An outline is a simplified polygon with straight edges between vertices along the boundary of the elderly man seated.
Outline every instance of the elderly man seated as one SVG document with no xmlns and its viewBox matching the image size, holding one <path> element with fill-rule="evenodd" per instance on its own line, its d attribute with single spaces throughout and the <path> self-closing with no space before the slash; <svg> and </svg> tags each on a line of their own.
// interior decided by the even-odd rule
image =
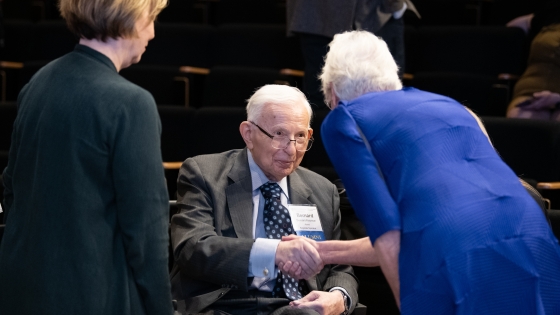
<svg viewBox="0 0 560 315">
<path fill-rule="evenodd" d="M 323 177 L 299 166 L 304 154 L 311 147 L 313 131 L 310 127 L 311 108 L 303 93 L 296 88 L 279 85 L 266 85 L 254 93 L 247 105 L 247 121 L 241 122 L 239 130 L 247 147 L 216 154 L 198 156 L 184 161 L 178 179 L 178 204 L 181 211 L 172 217 L 171 234 L 175 259 L 175 265 L 171 273 L 173 298 L 178 300 L 178 308 L 182 313 L 232 314 L 345 314 L 352 311 L 357 301 L 357 282 L 350 267 L 343 265 L 324 265 L 314 246 L 300 239 L 281 241 L 281 237 L 305 230 L 304 224 L 314 225 L 313 236 L 320 239 L 338 239 L 340 235 L 339 198 L 335 186 Z M 300 267 L 286 275 L 278 271 L 278 264 L 293 260 Z M 307 295 L 306 299 L 314 302 L 303 305 L 290 305 L 290 302 Z"/>
</svg>

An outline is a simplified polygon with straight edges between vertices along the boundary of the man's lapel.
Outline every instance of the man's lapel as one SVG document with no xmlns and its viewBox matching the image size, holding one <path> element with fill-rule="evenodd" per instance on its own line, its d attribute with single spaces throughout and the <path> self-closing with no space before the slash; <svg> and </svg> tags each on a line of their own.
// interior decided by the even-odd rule
<svg viewBox="0 0 560 315">
<path fill-rule="evenodd" d="M 290 200 L 292 204 L 310 204 L 309 198 L 313 193 L 311 189 L 308 185 L 304 183 L 302 179 L 296 170 L 288 176 L 288 185 Z"/>
<path fill-rule="evenodd" d="M 253 214 L 252 193 L 252 182 L 248 162 L 246 149 L 243 149 L 236 157 L 233 165 L 228 175 L 232 182 L 226 189 L 226 195 L 228 207 L 234 228 L 238 238 L 253 238 L 252 231 Z"/>
</svg>

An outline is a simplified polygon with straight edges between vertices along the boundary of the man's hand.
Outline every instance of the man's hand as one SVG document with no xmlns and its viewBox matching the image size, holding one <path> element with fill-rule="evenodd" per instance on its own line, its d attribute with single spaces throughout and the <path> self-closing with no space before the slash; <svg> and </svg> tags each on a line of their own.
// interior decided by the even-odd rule
<svg viewBox="0 0 560 315">
<path fill-rule="evenodd" d="M 312 244 L 312 243 L 301 237 L 296 237 L 286 241 L 283 239 L 279 244 L 276 252 L 275 263 L 283 272 L 296 279 L 308 279 L 317 274 L 323 269 L 324 265 L 317 250 Z M 288 261 L 289 263 L 287 268 L 281 268 L 285 266 Z"/>
<path fill-rule="evenodd" d="M 331 292 L 313 291 L 304 297 L 302 299 L 290 302 L 290 306 L 300 309 L 310 308 L 322 315 L 338 315 L 342 314 L 345 310 L 344 301 L 342 294 L 339 290 L 335 290 Z"/>
<path fill-rule="evenodd" d="M 278 264 L 279 269 L 284 273 L 289 275 L 294 278 L 299 279 L 310 279 L 306 278 L 302 275 L 302 269 L 300 265 L 296 260 L 296 262 L 288 260 L 289 261 L 283 261 Z M 302 240 L 307 242 L 317 250 L 318 250 L 318 243 L 308 238 L 298 236 L 293 234 L 291 235 L 282 237 L 282 241 L 290 241 L 298 239 L 298 238 Z M 324 261 L 323 264 L 324 267 Z"/>
</svg>

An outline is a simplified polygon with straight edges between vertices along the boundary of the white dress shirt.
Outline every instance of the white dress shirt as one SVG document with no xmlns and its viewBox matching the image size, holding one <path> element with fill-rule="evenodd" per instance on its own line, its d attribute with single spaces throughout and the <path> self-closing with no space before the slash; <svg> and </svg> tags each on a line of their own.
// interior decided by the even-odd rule
<svg viewBox="0 0 560 315">
<path fill-rule="evenodd" d="M 263 217 L 264 209 L 264 197 L 259 188 L 270 181 L 255 162 L 250 151 L 251 150 L 247 150 L 248 160 L 252 183 L 253 217 L 253 237 L 255 240 L 250 253 L 248 273 L 248 277 L 254 277 L 250 287 L 252 289 L 257 289 L 261 291 L 272 292 L 276 283 L 278 272 L 275 263 L 276 249 L 281 239 L 271 239 L 267 238 Z M 281 203 L 287 208 L 290 202 L 286 176 L 277 183 L 280 187 L 282 191 L 281 196 Z M 347 297 L 347 307 L 352 304 L 351 298 L 345 289 L 341 287 L 333 287 L 328 291 L 339 290 Z"/>
<path fill-rule="evenodd" d="M 276 283 L 276 279 L 278 271 L 275 265 L 275 258 L 277 246 L 281 240 L 277 239 L 268 239 L 266 233 L 263 219 L 264 207 L 264 198 L 260 191 L 260 186 L 270 181 L 255 162 L 250 151 L 247 149 L 248 157 L 248 161 L 251 175 L 252 183 L 253 217 L 253 237 L 255 241 L 250 253 L 248 277 L 254 277 L 250 287 L 262 291 L 272 292 Z M 289 203 L 289 199 L 287 183 L 287 177 L 276 183 L 282 188 L 281 202 L 286 208 Z"/>
</svg>

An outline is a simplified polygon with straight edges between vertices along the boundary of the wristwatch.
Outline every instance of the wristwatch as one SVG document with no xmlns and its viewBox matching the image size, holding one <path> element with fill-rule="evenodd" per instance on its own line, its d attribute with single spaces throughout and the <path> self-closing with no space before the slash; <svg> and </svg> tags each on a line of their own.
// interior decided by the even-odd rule
<svg viewBox="0 0 560 315">
<path fill-rule="evenodd" d="M 343 315 L 347 315 L 349 311 L 349 302 L 347 294 L 341 290 L 335 289 L 335 290 L 340 292 L 343 298 L 344 307 L 344 311 L 340 314 Z"/>
<path fill-rule="evenodd" d="M 347 315 L 349 311 L 348 299 L 346 294 L 344 292 L 340 291 L 342 293 L 344 305 L 344 312 L 340 315 Z"/>
</svg>

